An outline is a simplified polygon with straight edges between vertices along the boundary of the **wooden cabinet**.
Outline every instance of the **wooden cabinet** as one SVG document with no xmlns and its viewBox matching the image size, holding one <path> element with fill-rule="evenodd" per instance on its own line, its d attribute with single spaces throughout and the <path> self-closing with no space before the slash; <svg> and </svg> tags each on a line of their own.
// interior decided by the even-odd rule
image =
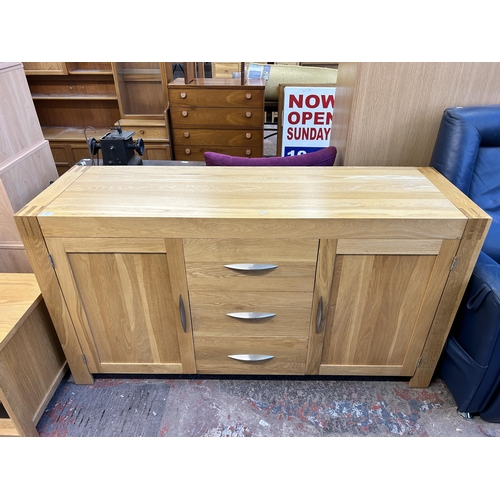
<svg viewBox="0 0 500 500">
<path fill-rule="evenodd" d="M 156 373 L 341 375 L 409 376 L 412 387 L 426 387 L 430 382 L 458 305 L 492 219 L 432 168 L 325 167 L 265 168 L 178 166 L 118 167 L 76 166 L 15 216 L 76 382 L 91 383 L 93 373 Z"/>
<path fill-rule="evenodd" d="M 174 160 L 184 160 L 203 161 L 203 152 L 210 151 L 245 157 L 261 157 L 263 153 L 264 101 L 264 82 L 260 80 L 251 80 L 243 86 L 238 79 L 195 79 L 187 85 L 182 79 L 176 79 L 168 85 L 169 101 L 169 111 L 174 149 Z"/>
<path fill-rule="evenodd" d="M 118 62 L 112 63 L 114 79 L 119 100 L 120 109 L 122 118 L 141 118 L 145 119 L 154 118 L 163 119 L 167 101 L 167 72 L 166 63 L 150 62 Z"/>
<path fill-rule="evenodd" d="M 67 366 L 65 358 L 39 289 L 35 276 L 30 273 L 0 273 L 0 436 L 38 436 L 36 425 L 65 373 Z"/>
<path fill-rule="evenodd" d="M 32 97 L 45 139 L 49 141 L 60 176 L 81 159 L 92 157 L 86 141 L 93 137 L 98 139 L 107 133 L 122 119 L 121 125 L 124 130 L 136 131 L 150 127 L 161 129 L 161 136 L 157 135 L 154 141 L 145 140 L 145 159 L 171 160 L 169 129 L 166 119 L 167 97 L 166 91 L 167 79 L 167 63 L 114 63 L 110 62 L 48 63 L 35 63 L 25 62 L 24 66 Z"/>
<path fill-rule="evenodd" d="M 0 272 L 7 273 L 31 272 L 31 268 L 13 217 L 14 213 L 42 191 L 58 177 L 52 154 L 48 143 L 44 138 L 30 94 L 23 68 L 20 63 L 0 63 L 0 128 L 1 132 L 0 151 Z"/>
</svg>

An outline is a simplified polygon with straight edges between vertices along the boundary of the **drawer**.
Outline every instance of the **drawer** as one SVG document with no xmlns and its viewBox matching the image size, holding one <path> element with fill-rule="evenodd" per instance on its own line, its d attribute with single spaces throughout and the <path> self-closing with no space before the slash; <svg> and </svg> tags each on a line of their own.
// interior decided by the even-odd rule
<svg viewBox="0 0 500 500">
<path fill-rule="evenodd" d="M 264 89 L 239 89 L 231 90 L 223 89 L 189 88 L 175 88 L 169 87 L 169 96 L 170 106 L 220 107 L 252 107 L 263 108 L 264 104 Z"/>
<path fill-rule="evenodd" d="M 316 262 L 319 241 L 315 239 L 257 239 L 184 239 L 184 248 L 187 277 L 190 291 L 230 290 L 235 291 L 312 291 L 314 286 Z M 245 266 L 240 266 L 236 269 L 227 267 L 236 264 L 252 264 L 277 266 L 267 269 L 237 269 Z"/>
<path fill-rule="evenodd" d="M 156 142 L 145 142 L 145 151 L 142 157 L 143 160 L 159 161 L 160 160 L 171 160 L 171 149 L 170 144 L 166 143 Z"/>
<path fill-rule="evenodd" d="M 260 337 L 248 337 L 240 338 L 216 336 L 212 337 L 199 337 L 194 339 L 197 374 L 247 374 L 260 375 L 271 374 L 290 375 L 294 374 L 299 375 L 305 374 L 305 370 L 308 344 L 306 338 L 286 337 L 272 337 L 264 339 Z M 254 361 L 247 361 L 239 360 L 228 357 L 235 355 L 272 356 L 271 358 Z"/>
<path fill-rule="evenodd" d="M 135 131 L 135 135 L 131 138 L 135 141 L 139 138 L 141 138 L 146 141 L 149 140 L 154 140 L 156 139 L 164 141 L 169 139 L 168 131 L 166 126 L 145 126 L 141 125 L 133 129 Z"/>
<path fill-rule="evenodd" d="M 191 127 L 206 128 L 233 127 L 250 128 L 248 127 L 262 128 L 264 121 L 264 110 L 260 108 L 256 109 L 247 107 L 243 108 L 201 108 L 179 107 L 171 107 L 170 112 L 171 123 L 173 128 Z"/>
<path fill-rule="evenodd" d="M 293 336 L 306 338 L 308 336 L 312 303 L 312 292 L 233 292 L 229 290 L 221 290 L 212 292 L 189 292 L 194 336 L 228 335 L 236 337 L 249 336 L 267 337 L 272 336 Z"/>
<path fill-rule="evenodd" d="M 178 146 L 192 145 L 205 146 L 219 145 L 234 147 L 263 146 L 263 129 L 229 129 L 231 130 L 224 129 L 220 130 L 214 129 L 194 129 L 180 128 L 173 131 L 174 144 Z"/>
<path fill-rule="evenodd" d="M 204 161 L 204 152 L 210 151 L 233 156 L 244 157 L 263 157 L 263 147 L 259 146 L 237 147 L 212 146 L 208 145 L 204 146 L 194 146 L 190 145 L 188 146 L 174 146 L 174 150 L 175 160 L 200 161 Z"/>
</svg>

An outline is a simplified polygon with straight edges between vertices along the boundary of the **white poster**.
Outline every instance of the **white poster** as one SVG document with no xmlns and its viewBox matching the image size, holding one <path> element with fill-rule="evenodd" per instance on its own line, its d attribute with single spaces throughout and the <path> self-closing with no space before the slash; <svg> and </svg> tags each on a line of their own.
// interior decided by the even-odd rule
<svg viewBox="0 0 500 500">
<path fill-rule="evenodd" d="M 282 147 L 281 156 L 291 156 L 313 152 L 329 146 L 331 133 L 335 98 L 335 87 L 298 87 L 284 86 L 282 136 Z"/>
</svg>

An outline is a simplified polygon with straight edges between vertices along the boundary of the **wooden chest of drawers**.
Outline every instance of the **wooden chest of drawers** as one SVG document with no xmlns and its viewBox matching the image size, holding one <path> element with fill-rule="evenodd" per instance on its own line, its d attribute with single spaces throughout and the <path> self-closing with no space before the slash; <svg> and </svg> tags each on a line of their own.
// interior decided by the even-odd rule
<svg viewBox="0 0 500 500">
<path fill-rule="evenodd" d="M 306 357 L 318 245 L 318 239 L 253 239 L 188 239 L 184 241 L 184 250 L 193 326 L 195 355 L 198 373 L 239 373 L 304 374 L 306 369 Z M 241 356 L 251 357 L 255 362 L 241 362 Z"/>
<path fill-rule="evenodd" d="M 172 129 L 174 156 L 175 160 L 185 160 L 202 161 L 204 151 L 211 151 L 245 157 L 260 157 L 263 153 L 264 100 L 264 82 L 260 80 L 250 80 L 248 84 L 242 85 L 238 79 L 197 79 L 186 85 L 182 79 L 177 79 L 168 85 L 169 97 L 169 113 Z"/>
<path fill-rule="evenodd" d="M 408 376 L 412 387 L 428 386 L 488 227 L 492 219 L 432 168 L 394 167 L 225 167 L 163 166 L 75 166 L 14 216 L 76 383 L 92 383 L 94 373 L 177 373 Z"/>
</svg>

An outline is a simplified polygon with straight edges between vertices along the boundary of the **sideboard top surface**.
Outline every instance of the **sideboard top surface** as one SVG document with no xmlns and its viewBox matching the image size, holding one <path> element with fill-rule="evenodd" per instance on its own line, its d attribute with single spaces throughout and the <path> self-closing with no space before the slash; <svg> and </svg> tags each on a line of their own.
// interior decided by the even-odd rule
<svg viewBox="0 0 500 500">
<path fill-rule="evenodd" d="M 73 218 L 72 231 L 78 226 L 83 232 L 74 236 L 98 236 L 98 229 L 88 230 L 82 227 L 114 221 L 114 228 L 126 221 L 137 221 L 135 236 L 152 236 L 150 223 L 161 221 L 161 226 L 170 237 L 209 237 L 211 223 L 238 223 L 241 233 L 233 236 L 247 236 L 241 228 L 245 226 L 253 231 L 271 230 L 270 221 L 290 221 L 289 228 L 282 225 L 283 234 L 273 233 L 277 238 L 299 234 L 316 237 L 335 237 L 324 233 L 325 223 L 343 223 L 345 228 L 361 221 L 377 230 L 376 224 L 396 220 L 409 223 L 406 238 L 412 232 L 411 221 L 419 224 L 420 230 L 412 237 L 460 238 L 467 218 L 455 205 L 424 173 L 427 168 L 399 167 L 260 167 L 155 166 L 90 166 L 71 182 L 61 183 L 61 189 L 57 189 L 58 180 L 51 187 L 54 196 L 41 196 L 45 204 L 36 199 L 23 212 L 37 217 L 44 234 L 64 236 L 59 230 L 68 218 Z M 303 231 L 307 220 L 310 231 L 306 235 Z M 379 237 L 399 237 L 389 234 Z"/>
<path fill-rule="evenodd" d="M 0 302 L 0 352 L 20 325 L 42 299 L 40 289 L 34 274 L 30 273 L 0 273 L 0 295 L 2 299 Z"/>
</svg>

